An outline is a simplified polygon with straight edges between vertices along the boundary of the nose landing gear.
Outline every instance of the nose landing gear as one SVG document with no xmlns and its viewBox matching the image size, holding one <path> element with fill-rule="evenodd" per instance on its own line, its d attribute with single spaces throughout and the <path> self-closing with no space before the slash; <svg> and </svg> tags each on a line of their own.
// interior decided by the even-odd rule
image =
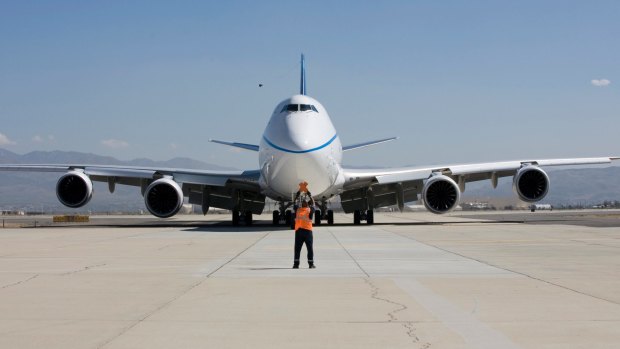
<svg viewBox="0 0 620 349">
<path fill-rule="evenodd" d="M 291 222 L 293 222 L 293 215 L 292 211 L 288 209 L 293 203 L 281 201 L 279 203 L 279 209 L 273 212 L 273 216 L 272 223 L 273 226 L 286 225 L 291 225 Z"/>
<path fill-rule="evenodd" d="M 241 221 L 243 221 L 244 222 L 246 226 L 251 226 L 253 223 L 253 215 L 251 211 L 247 211 L 242 214 L 239 210 L 235 209 L 233 210 L 232 211 L 232 225 L 235 226 L 239 226 Z"/>
</svg>

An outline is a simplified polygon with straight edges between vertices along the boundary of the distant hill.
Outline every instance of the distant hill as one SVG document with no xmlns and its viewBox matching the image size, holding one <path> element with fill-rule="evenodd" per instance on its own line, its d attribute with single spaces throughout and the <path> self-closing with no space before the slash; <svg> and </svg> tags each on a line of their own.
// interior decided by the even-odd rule
<svg viewBox="0 0 620 349">
<path fill-rule="evenodd" d="M 181 157 L 174 158 L 166 161 L 155 161 L 150 159 L 142 158 L 126 161 L 119 160 L 115 158 L 107 156 L 102 156 L 90 153 L 85 153 L 69 151 L 35 151 L 22 155 L 17 154 L 0 148 L 0 163 L 33 164 L 96 164 L 134 166 L 169 167 L 195 169 L 222 170 L 236 170 L 235 168 L 216 165 L 192 159 Z"/>
<path fill-rule="evenodd" d="M 620 167 L 608 167 L 606 168 L 588 168 L 566 169 L 547 168 L 551 183 L 550 194 L 541 202 L 555 205 L 584 204 L 593 204 L 608 200 L 620 200 Z M 59 174 L 42 173 L 0 172 L 0 209 L 24 209 L 35 211 L 76 212 L 61 205 L 56 198 L 55 187 Z M 224 167 L 186 158 L 176 158 L 166 161 L 156 161 L 148 159 L 137 159 L 129 161 L 123 161 L 110 157 L 87 153 L 55 151 L 47 152 L 38 151 L 20 155 L 0 148 L 0 163 L 81 164 L 108 164 L 113 165 L 162 167 L 215 170 L 235 170 L 234 168 Z M 105 183 L 94 183 L 94 196 L 89 204 L 79 209 L 78 212 L 94 211 L 99 212 L 136 212 L 144 209 L 144 203 L 138 187 L 117 186 L 115 194 L 110 194 Z M 512 190 L 512 177 L 500 179 L 497 189 L 492 189 L 490 180 L 467 184 L 465 192 L 462 197 L 462 201 L 478 201 L 504 199 L 515 203 L 518 201 Z"/>
</svg>

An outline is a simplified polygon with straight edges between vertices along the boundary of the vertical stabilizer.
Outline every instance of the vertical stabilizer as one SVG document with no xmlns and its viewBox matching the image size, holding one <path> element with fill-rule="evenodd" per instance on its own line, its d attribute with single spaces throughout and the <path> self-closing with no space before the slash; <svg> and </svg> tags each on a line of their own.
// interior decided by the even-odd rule
<svg viewBox="0 0 620 349">
<path fill-rule="evenodd" d="M 300 94 L 302 95 L 306 95 L 306 88 L 305 69 L 305 61 L 304 54 L 301 54 L 301 69 L 300 88 Z"/>
</svg>

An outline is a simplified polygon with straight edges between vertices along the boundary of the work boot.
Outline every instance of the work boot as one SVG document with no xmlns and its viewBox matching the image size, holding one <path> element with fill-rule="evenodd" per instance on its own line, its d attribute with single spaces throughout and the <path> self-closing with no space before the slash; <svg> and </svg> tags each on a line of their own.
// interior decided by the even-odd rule
<svg viewBox="0 0 620 349">
<path fill-rule="evenodd" d="M 312 269 L 316 268 L 313 262 L 310 262 L 309 264 L 309 268 Z"/>
<path fill-rule="evenodd" d="M 299 263 L 294 263 L 292 268 L 295 269 L 299 269 Z"/>
</svg>

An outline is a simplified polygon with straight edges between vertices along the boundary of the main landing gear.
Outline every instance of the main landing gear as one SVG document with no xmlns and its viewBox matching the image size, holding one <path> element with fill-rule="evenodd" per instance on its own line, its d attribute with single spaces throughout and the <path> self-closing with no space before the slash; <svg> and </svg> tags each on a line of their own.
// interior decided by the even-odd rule
<svg viewBox="0 0 620 349">
<path fill-rule="evenodd" d="M 363 211 L 361 210 L 355 210 L 354 213 L 354 224 L 359 226 L 364 219 L 368 225 L 374 224 L 374 211 L 372 210 Z"/>
<path fill-rule="evenodd" d="M 333 225 L 334 223 L 334 214 L 333 210 L 326 210 L 316 209 L 314 213 L 314 225 L 316 226 L 321 225 L 323 221 L 327 221 L 328 226 L 329 225 Z"/>
<path fill-rule="evenodd" d="M 324 200 L 321 200 L 319 204 L 319 208 L 315 210 L 314 217 L 314 225 L 321 225 L 322 221 L 327 221 L 328 226 L 329 225 L 333 225 L 334 223 L 334 214 L 333 210 L 328 210 L 327 207 L 327 201 L 323 199 Z"/>
</svg>

